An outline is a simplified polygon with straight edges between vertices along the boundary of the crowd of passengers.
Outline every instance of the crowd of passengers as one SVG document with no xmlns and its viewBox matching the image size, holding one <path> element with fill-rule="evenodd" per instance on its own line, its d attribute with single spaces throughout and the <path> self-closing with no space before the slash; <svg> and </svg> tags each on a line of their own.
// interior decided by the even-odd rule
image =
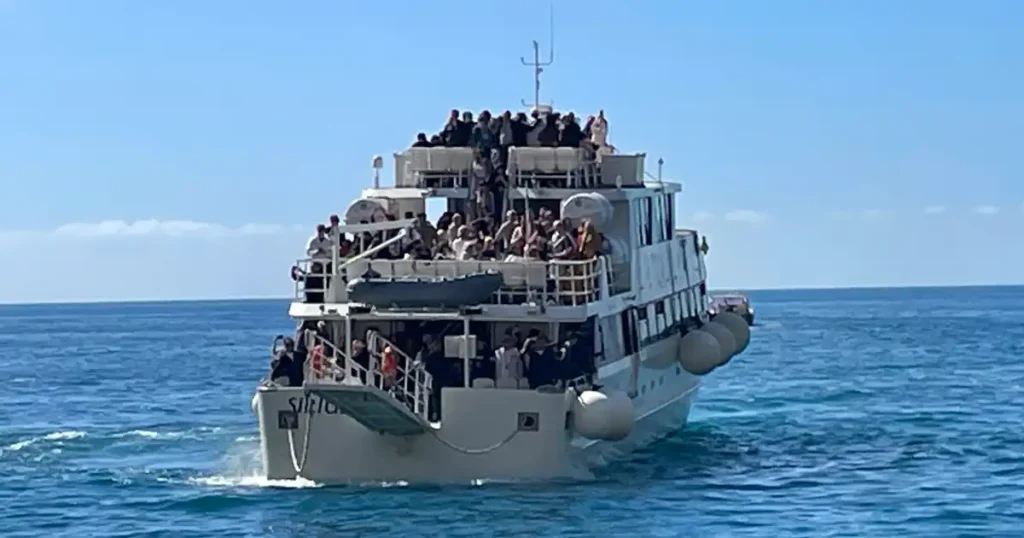
<svg viewBox="0 0 1024 538">
<path fill-rule="evenodd" d="M 346 259 L 373 250 L 369 258 L 391 260 L 471 260 L 510 261 L 526 259 L 551 260 L 592 259 L 603 251 L 603 237 L 591 221 L 583 220 L 577 224 L 564 219 L 558 220 L 552 211 L 543 208 L 527 217 L 508 209 L 500 222 L 489 213 L 471 221 L 461 212 L 445 212 L 435 223 L 431 223 L 423 213 L 415 216 L 411 213 L 405 213 L 405 219 L 415 221 L 405 236 L 383 248 L 378 247 L 399 235 L 398 229 L 356 234 L 342 234 L 338 239 L 339 259 Z M 318 225 L 316 234 L 309 239 L 306 253 L 312 260 L 331 260 L 335 226 L 339 226 L 339 216 L 331 215 L 329 225 Z M 394 216 L 386 215 L 386 220 L 395 220 Z"/>
<path fill-rule="evenodd" d="M 488 110 L 482 111 L 475 120 L 472 112 L 452 109 L 442 131 L 428 138 L 425 133 L 419 133 L 411 147 L 471 147 L 480 155 L 493 160 L 496 164 L 507 163 L 508 147 L 565 147 L 580 148 L 597 153 L 603 149 L 612 150 L 608 143 L 608 123 L 602 109 L 597 116 L 590 116 L 582 128 L 577 121 L 574 113 L 570 112 L 564 115 L 554 112 L 543 114 L 534 109 L 528 118 L 527 113 L 520 112 L 514 115 L 507 110 L 500 116 L 494 118 Z"/>
<path fill-rule="evenodd" d="M 524 337 L 520 327 L 511 327 L 505 333 L 498 347 L 494 350 L 483 344 L 472 362 L 470 376 L 472 380 L 489 379 L 499 388 L 538 388 L 548 386 L 563 388 L 568 384 L 590 378 L 595 372 L 592 344 L 593 336 L 586 331 L 570 332 L 564 342 L 553 342 L 537 329 L 530 329 Z M 275 341 L 269 379 L 280 386 L 302 386 L 309 369 L 310 346 L 330 339 L 324 321 L 302 324 L 294 338 L 281 335 Z M 442 338 L 433 334 L 423 334 L 412 364 L 412 369 L 423 368 L 432 377 L 428 410 L 432 420 L 437 420 L 440 412 L 440 388 L 463 386 L 464 359 L 447 357 L 444 352 Z M 381 356 L 373 357 L 365 341 L 360 338 L 351 341 L 352 351 L 351 360 L 362 368 L 354 370 L 348 368 L 343 357 L 334 358 L 330 349 L 326 353 L 334 366 L 329 374 L 335 381 L 342 381 L 350 372 L 360 377 L 359 381 L 364 384 L 372 382 L 365 377 L 367 372 L 382 369 Z M 390 389 L 398 396 L 412 398 L 414 378 L 405 376 L 404 371 L 389 379 L 384 371 Z M 415 348 L 417 342 L 410 342 L 410 347 Z"/>
</svg>

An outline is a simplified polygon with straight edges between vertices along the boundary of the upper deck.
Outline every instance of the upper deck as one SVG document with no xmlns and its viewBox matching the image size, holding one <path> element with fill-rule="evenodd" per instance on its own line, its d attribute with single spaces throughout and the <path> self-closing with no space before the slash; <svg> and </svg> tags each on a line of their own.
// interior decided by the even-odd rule
<svg viewBox="0 0 1024 538">
<path fill-rule="evenodd" d="M 622 154 L 607 143 L 607 123 L 602 114 L 581 132 L 569 113 L 564 121 L 551 111 L 536 116 L 533 124 L 519 123 L 519 129 L 542 130 L 559 123 L 547 140 L 511 139 L 511 115 L 492 120 L 485 111 L 475 126 L 468 114 L 459 122 L 455 112 L 443 132 L 428 143 L 422 133 L 416 146 L 394 155 L 394 186 L 380 185 L 381 157 L 374 158 L 375 184 L 348 208 L 342 221 L 332 223 L 330 238 L 310 239 L 309 259 L 300 260 L 295 270 L 296 294 L 293 315 L 305 317 L 365 308 L 352 293 L 353 282 L 371 280 L 379 289 L 396 282 L 414 296 L 427 288 L 480 275 L 500 274 L 495 291 L 466 301 L 495 316 L 537 315 L 579 317 L 621 308 L 625 304 L 692 289 L 704 282 L 703 264 L 696 231 L 675 232 L 673 197 L 682 187 L 661 180 L 661 160 L 657 177 L 645 171 L 645 153 Z M 435 224 L 426 220 L 426 201 L 432 198 L 444 199 L 447 211 Z M 377 300 L 371 310 L 396 312 L 412 302 L 397 298 Z"/>
</svg>

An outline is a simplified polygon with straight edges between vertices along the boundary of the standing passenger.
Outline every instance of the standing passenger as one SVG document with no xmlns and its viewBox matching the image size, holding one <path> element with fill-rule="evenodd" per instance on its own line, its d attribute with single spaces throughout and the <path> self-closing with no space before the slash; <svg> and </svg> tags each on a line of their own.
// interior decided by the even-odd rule
<svg viewBox="0 0 1024 538">
<path fill-rule="evenodd" d="M 501 348 L 495 352 L 496 366 L 496 387 L 501 388 L 518 387 L 519 381 L 523 376 L 523 369 L 522 360 L 515 341 L 514 337 L 507 337 L 503 340 Z"/>
</svg>

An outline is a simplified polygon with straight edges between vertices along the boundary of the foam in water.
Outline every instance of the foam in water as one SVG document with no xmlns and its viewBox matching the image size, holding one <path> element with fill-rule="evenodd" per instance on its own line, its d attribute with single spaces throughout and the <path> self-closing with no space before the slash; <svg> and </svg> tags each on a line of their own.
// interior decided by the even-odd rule
<svg viewBox="0 0 1024 538">
<path fill-rule="evenodd" d="M 74 439 L 84 437 L 87 433 L 80 431 L 69 430 L 54 432 L 43 436 L 31 438 L 16 442 L 3 448 L 6 451 L 18 451 L 41 441 L 58 441 Z"/>
</svg>

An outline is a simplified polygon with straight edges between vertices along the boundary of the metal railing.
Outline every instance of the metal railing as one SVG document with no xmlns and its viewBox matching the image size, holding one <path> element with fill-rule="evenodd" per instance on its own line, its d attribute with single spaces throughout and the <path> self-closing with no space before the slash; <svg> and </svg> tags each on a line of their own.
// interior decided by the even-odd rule
<svg viewBox="0 0 1024 538">
<path fill-rule="evenodd" d="M 615 293 L 612 266 L 604 256 L 586 260 L 556 260 L 546 261 L 525 259 L 512 261 L 452 260 L 356 260 L 335 276 L 328 273 L 329 263 L 310 259 L 299 260 L 296 265 L 302 276 L 295 280 L 295 299 L 307 303 L 321 303 L 348 300 L 345 288 L 331 290 L 335 281 L 344 286 L 346 282 L 360 277 L 371 269 L 385 279 L 418 279 L 453 278 L 494 271 L 503 275 L 502 284 L 488 303 L 501 305 L 540 304 L 555 306 L 580 306 L 606 298 Z"/>
<path fill-rule="evenodd" d="M 292 270 L 292 276 L 295 284 L 294 297 L 299 300 L 309 303 L 320 303 L 329 302 L 326 300 L 331 277 L 329 270 L 331 264 L 328 260 L 307 258 L 298 260 Z"/>
<path fill-rule="evenodd" d="M 376 331 L 367 331 L 367 348 L 373 361 L 377 366 L 373 369 L 375 374 L 380 377 L 380 384 L 388 386 L 387 390 L 406 403 L 415 414 L 427 421 L 428 415 L 428 402 L 433 386 L 432 376 L 426 372 L 423 364 L 419 364 L 397 346 L 385 338 Z M 388 346 L 397 359 L 397 367 L 394 375 L 390 378 L 379 371 L 384 359 L 384 351 Z"/>
<path fill-rule="evenodd" d="M 465 260 L 360 260 L 346 268 L 348 281 L 357 278 L 371 270 L 385 279 L 424 279 L 451 278 L 493 272 L 502 274 L 502 284 L 492 297 L 489 303 L 502 305 L 541 304 L 556 306 L 580 306 L 606 298 L 612 294 L 610 284 L 613 280 L 610 265 L 605 257 L 600 257 L 584 260 L 554 260 L 548 261 L 524 259 L 503 261 Z"/>
<path fill-rule="evenodd" d="M 432 379 L 430 375 L 389 342 L 378 336 L 374 338 L 375 332 L 368 333 L 368 349 L 371 358 L 370 367 L 366 368 L 346 356 L 339 348 L 309 329 L 304 335 L 309 353 L 304 367 L 306 382 L 346 384 L 355 384 L 374 387 L 388 393 L 418 416 L 426 420 L 428 411 L 427 404 L 431 389 Z M 391 345 L 393 352 L 405 359 L 404 364 L 400 360 L 395 375 L 389 376 L 381 371 L 384 345 Z M 318 367 L 312 359 L 313 348 L 320 345 L 324 355 Z M 374 345 L 379 345 L 379 351 L 374 350 Z"/>
</svg>

